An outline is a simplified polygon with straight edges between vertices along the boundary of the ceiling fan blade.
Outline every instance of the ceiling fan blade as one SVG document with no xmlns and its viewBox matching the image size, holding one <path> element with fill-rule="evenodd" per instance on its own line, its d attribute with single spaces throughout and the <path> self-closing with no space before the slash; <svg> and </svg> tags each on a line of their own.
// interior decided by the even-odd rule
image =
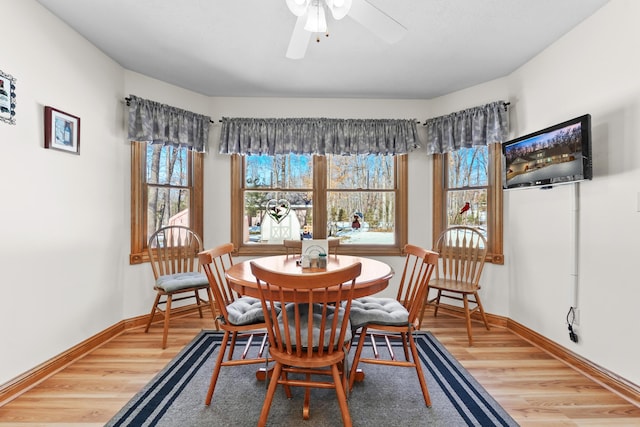
<svg viewBox="0 0 640 427">
<path fill-rule="evenodd" d="M 326 0 L 326 5 L 330 10 L 334 19 L 339 20 L 343 18 L 348 14 L 352 4 L 352 0 L 343 0 L 340 2 L 333 0 Z"/>
<path fill-rule="evenodd" d="M 407 30 L 405 27 L 384 12 L 365 0 L 353 0 L 348 16 L 350 17 L 379 37 L 389 43 L 393 43 L 397 42 L 406 34 Z"/>
<path fill-rule="evenodd" d="M 292 59 L 299 59 L 304 58 L 309 41 L 312 33 L 304 29 L 307 13 L 298 17 L 293 31 L 291 37 L 287 51 L 286 57 Z"/>
<path fill-rule="evenodd" d="M 300 16 L 305 14 L 310 2 L 310 0 L 285 0 L 288 7 L 291 12 L 296 16 Z"/>
</svg>

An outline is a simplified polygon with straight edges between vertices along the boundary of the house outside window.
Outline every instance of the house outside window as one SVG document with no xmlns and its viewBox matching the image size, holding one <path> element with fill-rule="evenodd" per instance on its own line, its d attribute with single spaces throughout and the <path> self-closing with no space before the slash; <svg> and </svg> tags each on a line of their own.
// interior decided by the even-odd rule
<svg viewBox="0 0 640 427">
<path fill-rule="evenodd" d="M 132 146 L 132 168 L 131 183 L 132 187 L 131 246 L 130 263 L 135 264 L 148 261 L 147 242 L 152 233 L 163 226 L 172 225 L 183 225 L 191 228 L 202 237 L 202 205 L 202 167 L 203 155 L 184 147 L 133 141 Z"/>
<path fill-rule="evenodd" d="M 282 241 L 286 239 L 338 238 L 347 247 L 350 254 L 400 255 L 407 239 L 406 222 L 407 160 L 405 155 L 353 155 L 349 156 L 329 155 L 241 155 L 232 155 L 232 240 L 240 255 L 283 253 Z"/>
</svg>

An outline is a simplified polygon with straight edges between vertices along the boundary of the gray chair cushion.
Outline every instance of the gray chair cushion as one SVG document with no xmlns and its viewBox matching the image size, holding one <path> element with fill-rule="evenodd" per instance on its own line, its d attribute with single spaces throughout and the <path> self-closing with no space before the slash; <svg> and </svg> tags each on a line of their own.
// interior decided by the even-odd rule
<svg viewBox="0 0 640 427">
<path fill-rule="evenodd" d="M 313 327 L 312 331 L 313 335 L 312 342 L 314 348 L 318 347 L 320 334 L 320 325 L 322 314 L 322 305 L 318 304 L 313 304 Z M 308 304 L 299 304 L 300 319 L 301 339 L 305 348 L 307 347 L 308 339 Z M 288 303 L 285 308 L 289 321 L 289 331 L 293 346 L 297 345 L 296 336 L 295 325 L 293 324 L 295 303 Z M 344 308 L 339 307 L 338 316 L 338 326 L 334 344 L 338 344 L 338 340 L 340 333 L 340 327 L 344 314 Z M 331 310 L 327 317 L 326 324 L 330 326 L 336 312 L 333 307 L 329 307 Z M 283 315 L 282 312 L 278 317 L 281 332 L 284 338 L 284 327 L 282 319 Z M 330 334 L 331 330 L 325 328 L 324 335 L 324 343 L 329 342 Z M 351 341 L 351 327 L 348 325 L 347 331 L 345 337 L 345 342 Z"/>
<path fill-rule="evenodd" d="M 226 307 L 228 316 L 228 320 L 231 324 L 239 326 L 242 325 L 247 325 L 264 322 L 263 308 L 260 300 L 252 297 L 241 297 Z"/>
<path fill-rule="evenodd" d="M 368 324 L 377 324 L 391 326 L 403 326 L 408 324 L 408 318 L 409 314 L 406 308 L 394 298 L 364 297 L 352 301 L 350 316 L 351 326 L 356 329 Z"/>
<path fill-rule="evenodd" d="M 186 272 L 182 273 L 179 273 L 161 276 L 156 280 L 156 287 L 165 291 L 166 292 L 172 292 L 193 287 L 204 288 L 209 286 L 208 279 L 204 273 L 196 272 Z"/>
</svg>

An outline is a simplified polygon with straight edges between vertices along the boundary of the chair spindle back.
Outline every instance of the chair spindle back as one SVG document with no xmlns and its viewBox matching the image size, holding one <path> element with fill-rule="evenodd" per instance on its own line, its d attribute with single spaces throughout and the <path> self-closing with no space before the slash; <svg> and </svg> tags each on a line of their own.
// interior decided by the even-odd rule
<svg viewBox="0 0 640 427">
<path fill-rule="evenodd" d="M 347 341 L 346 334 L 350 333 L 349 316 L 355 280 L 361 271 L 361 263 L 356 263 L 343 269 L 320 273 L 310 273 L 303 276 L 287 274 L 264 269 L 252 261 L 251 266 L 252 272 L 256 279 L 265 315 L 271 350 L 298 358 L 308 358 L 321 357 L 342 350 L 343 344 Z"/>
<path fill-rule="evenodd" d="M 156 279 L 161 276 L 180 273 L 199 271 L 198 254 L 203 248 L 202 240 L 196 233 L 186 226 L 173 225 L 160 228 L 151 236 L 148 245 L 148 251 L 154 275 Z"/>
<path fill-rule="evenodd" d="M 437 271 L 437 277 L 457 281 L 472 283 L 477 285 L 483 269 L 487 252 L 487 245 L 485 237 L 475 228 L 464 226 L 452 226 L 443 232 L 439 238 L 434 249 L 440 254 L 441 262 Z"/>
</svg>

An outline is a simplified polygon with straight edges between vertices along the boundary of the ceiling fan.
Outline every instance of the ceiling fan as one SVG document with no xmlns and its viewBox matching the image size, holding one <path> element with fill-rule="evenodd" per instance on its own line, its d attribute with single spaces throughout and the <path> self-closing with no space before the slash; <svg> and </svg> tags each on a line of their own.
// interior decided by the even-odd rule
<svg viewBox="0 0 640 427">
<path fill-rule="evenodd" d="M 328 9 L 335 20 L 340 20 L 346 16 L 357 22 L 388 43 L 395 43 L 403 37 L 407 29 L 394 19 L 378 8 L 365 0 L 285 0 L 291 12 L 298 17 L 287 50 L 286 57 L 292 59 L 300 59 L 304 57 L 310 40 L 313 33 L 319 34 L 323 33 L 327 35 L 326 9 Z M 318 35 L 316 41 L 321 40 Z"/>
</svg>

